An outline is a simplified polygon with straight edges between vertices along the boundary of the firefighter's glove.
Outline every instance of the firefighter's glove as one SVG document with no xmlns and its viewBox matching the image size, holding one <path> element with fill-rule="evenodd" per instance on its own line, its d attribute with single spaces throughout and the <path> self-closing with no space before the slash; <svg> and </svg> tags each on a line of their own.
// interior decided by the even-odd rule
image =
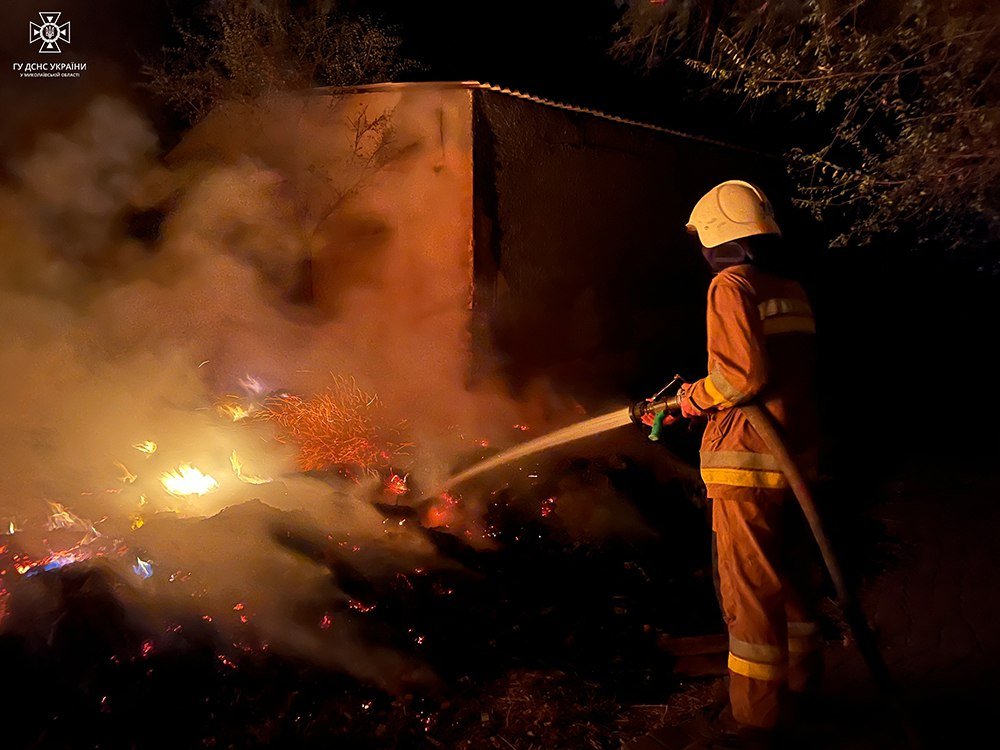
<svg viewBox="0 0 1000 750">
<path fill-rule="evenodd" d="M 658 414 L 650 412 L 643 415 L 641 418 L 643 424 L 652 428 L 655 424 L 657 420 Z M 677 421 L 681 417 L 667 413 L 661 413 L 662 415 L 660 422 L 661 425 L 669 425 Z M 651 401 L 654 399 L 647 399 L 647 401 Z"/>
<path fill-rule="evenodd" d="M 694 384 L 686 384 L 678 391 L 679 402 L 681 409 L 681 414 L 684 418 L 693 419 L 697 419 L 704 416 L 704 411 L 697 406 L 690 397 L 694 389 Z"/>
</svg>

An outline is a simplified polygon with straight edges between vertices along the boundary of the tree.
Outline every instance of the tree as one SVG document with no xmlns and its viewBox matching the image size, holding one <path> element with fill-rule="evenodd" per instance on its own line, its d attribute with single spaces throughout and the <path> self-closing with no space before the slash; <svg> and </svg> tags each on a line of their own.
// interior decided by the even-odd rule
<svg viewBox="0 0 1000 750">
<path fill-rule="evenodd" d="M 650 67 L 680 58 L 713 90 L 779 108 L 807 120 L 805 129 L 821 135 L 820 142 L 792 144 L 786 155 L 798 189 L 796 203 L 839 228 L 834 244 L 866 243 L 876 236 L 903 227 L 912 229 L 918 242 L 942 242 L 951 247 L 982 248 L 1000 237 L 1000 4 L 967 0 L 791 0 L 721 3 L 714 0 L 678 0 L 662 4 L 631 0 L 622 22 L 615 52 Z"/>
<path fill-rule="evenodd" d="M 179 45 L 164 49 L 161 58 L 144 66 L 149 88 L 167 104 L 193 120 L 199 119 L 221 100 L 248 101 L 269 93 L 321 86 L 349 86 L 391 80 L 416 64 L 400 55 L 401 38 L 369 18 L 344 14 L 334 0 L 259 2 L 252 0 L 220 0 L 209 5 L 204 15 L 193 23 L 177 23 Z"/>
</svg>

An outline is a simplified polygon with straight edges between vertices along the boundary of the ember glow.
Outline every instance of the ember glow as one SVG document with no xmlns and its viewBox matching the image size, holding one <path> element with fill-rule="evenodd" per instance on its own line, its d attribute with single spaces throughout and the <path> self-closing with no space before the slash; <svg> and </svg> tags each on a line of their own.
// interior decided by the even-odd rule
<svg viewBox="0 0 1000 750">
<path fill-rule="evenodd" d="M 167 492 L 174 496 L 183 497 L 195 495 L 201 496 L 218 489 L 218 483 L 212 476 L 205 474 L 195 467 L 189 464 L 183 464 L 174 471 L 162 473 L 160 481 Z"/>
<path fill-rule="evenodd" d="M 251 410 L 238 403 L 229 402 L 219 404 L 217 408 L 220 414 L 224 417 L 229 419 L 234 422 L 242 421 L 251 415 Z"/>
<path fill-rule="evenodd" d="M 319 471 L 342 467 L 356 467 L 369 474 L 375 474 L 387 465 L 390 455 L 383 443 L 375 417 L 378 401 L 377 397 L 360 389 L 353 380 L 340 378 L 333 385 L 314 397 L 307 399 L 292 395 L 269 399 L 255 417 L 273 424 L 278 428 L 278 440 L 299 446 L 298 464 L 301 469 L 307 471 Z"/>
<path fill-rule="evenodd" d="M 115 463 L 121 472 L 119 479 L 124 484 L 133 484 L 138 477 L 133 473 L 122 463 L 116 461 Z"/>
<path fill-rule="evenodd" d="M 406 476 L 400 477 L 397 473 L 392 473 L 385 483 L 385 488 L 388 493 L 397 496 L 407 493 L 409 489 L 406 483 L 407 478 Z"/>
<path fill-rule="evenodd" d="M 147 456 L 151 455 L 157 451 L 157 445 L 155 442 L 147 440 L 133 445 L 133 448 Z"/>
<path fill-rule="evenodd" d="M 13 555 L 14 569 L 22 576 L 29 578 L 40 573 L 59 569 L 69 565 L 89 559 L 93 556 L 89 550 L 79 545 L 71 549 L 58 552 L 54 552 L 39 559 L 32 559 L 24 555 Z"/>
<path fill-rule="evenodd" d="M 435 499 L 427 509 L 425 513 L 424 525 L 429 528 L 448 527 L 454 523 L 461 503 L 457 497 L 448 492 L 444 492 L 439 497 Z"/>
<path fill-rule="evenodd" d="M 95 534 L 97 534 L 90 522 L 80 518 L 61 504 L 54 502 L 49 502 L 50 514 L 46 527 L 50 531 L 58 529 L 70 529 L 74 528 L 91 531 Z"/>
<path fill-rule="evenodd" d="M 264 484 L 273 481 L 269 478 L 263 477 L 246 473 L 243 469 L 243 463 L 234 449 L 230 456 L 230 463 L 234 473 L 240 481 L 249 484 Z"/>
<path fill-rule="evenodd" d="M 555 511 L 557 500 L 555 497 L 550 497 L 543 501 L 541 508 L 541 516 L 544 518 L 550 516 Z"/>
</svg>

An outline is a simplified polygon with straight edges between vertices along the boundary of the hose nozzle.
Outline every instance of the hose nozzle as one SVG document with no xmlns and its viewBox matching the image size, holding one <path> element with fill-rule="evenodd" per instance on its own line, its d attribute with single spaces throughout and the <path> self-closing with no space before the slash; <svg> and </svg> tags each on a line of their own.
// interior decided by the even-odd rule
<svg viewBox="0 0 1000 750">
<path fill-rule="evenodd" d="M 658 441 L 663 427 L 665 416 L 681 412 L 679 394 L 668 396 L 663 395 L 675 385 L 680 383 L 682 388 L 685 381 L 680 375 L 675 375 L 671 381 L 650 398 L 633 404 L 630 408 L 630 415 L 633 422 L 641 425 L 644 417 L 648 415 L 655 415 L 648 438 L 652 441 Z"/>
<path fill-rule="evenodd" d="M 657 415 L 664 414 L 672 414 L 680 412 L 680 405 L 678 396 L 674 395 L 669 397 L 654 401 L 650 401 L 646 400 L 637 402 L 630 407 L 630 414 L 633 422 L 640 424 L 643 417 L 649 414 Z"/>
</svg>

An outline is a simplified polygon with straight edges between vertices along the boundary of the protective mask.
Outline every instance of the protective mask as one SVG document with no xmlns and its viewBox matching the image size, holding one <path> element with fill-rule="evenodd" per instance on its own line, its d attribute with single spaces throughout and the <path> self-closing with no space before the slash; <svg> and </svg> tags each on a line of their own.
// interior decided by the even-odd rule
<svg viewBox="0 0 1000 750">
<path fill-rule="evenodd" d="M 708 263 L 713 273 L 718 273 L 726 268 L 746 262 L 749 256 L 741 244 L 737 242 L 728 242 L 713 248 L 702 248 L 702 252 L 703 256 Z"/>
</svg>

